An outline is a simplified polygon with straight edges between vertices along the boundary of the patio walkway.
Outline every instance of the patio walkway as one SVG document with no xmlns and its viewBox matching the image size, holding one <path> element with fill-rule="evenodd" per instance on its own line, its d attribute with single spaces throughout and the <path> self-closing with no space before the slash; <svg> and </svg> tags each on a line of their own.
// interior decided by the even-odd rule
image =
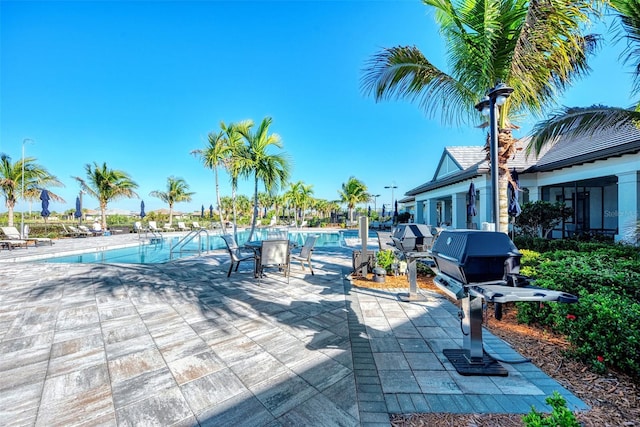
<svg viewBox="0 0 640 427">
<path fill-rule="evenodd" d="M 0 419 L 4 425 L 47 426 L 145 425 L 178 426 L 303 426 L 389 426 L 390 413 L 434 412 L 473 413 L 528 413 L 532 404 L 540 410 L 549 410 L 543 400 L 556 389 L 564 396 L 572 410 L 587 410 L 586 405 L 530 363 L 507 365 L 508 377 L 461 377 L 441 353 L 443 348 L 460 348 L 462 340 L 456 307 L 436 293 L 423 292 L 423 302 L 399 302 L 395 294 L 407 291 L 352 288 L 347 277 L 351 269 L 350 249 L 318 250 L 313 254 L 315 277 L 293 265 L 290 283 L 273 273 L 259 284 L 252 276 L 252 264 L 242 263 L 239 272 L 226 277 L 228 257 L 221 251 L 205 256 L 152 265 L 50 264 L 14 261 L 18 255 L 29 256 L 87 247 L 136 244 L 133 235 L 94 238 L 58 240 L 54 245 L 0 252 Z M 485 331 L 486 350 L 508 360 L 521 359 L 507 344 Z"/>
</svg>

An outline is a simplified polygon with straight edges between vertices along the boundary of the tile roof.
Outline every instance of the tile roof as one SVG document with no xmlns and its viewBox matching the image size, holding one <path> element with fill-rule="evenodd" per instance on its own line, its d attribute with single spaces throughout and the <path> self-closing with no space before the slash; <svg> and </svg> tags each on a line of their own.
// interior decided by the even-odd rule
<svg viewBox="0 0 640 427">
<path fill-rule="evenodd" d="M 462 170 L 448 175 L 439 179 L 434 179 L 410 190 L 405 193 L 406 196 L 414 196 L 423 192 L 453 184 L 488 173 L 490 169 L 489 164 L 484 146 L 455 146 L 453 147 L 446 147 L 440 162 L 448 154 L 463 168 Z M 534 164 L 536 159 L 534 155 L 527 156 L 524 148 L 530 139 L 524 138 L 518 142 L 519 149 L 514 156 L 508 163 L 510 168 L 514 168 L 520 172 L 528 168 Z"/>
<path fill-rule="evenodd" d="M 525 172 L 548 171 L 595 161 L 612 157 L 640 152 L 640 130 L 632 125 L 627 125 L 621 127 L 597 132 L 592 135 L 587 135 L 579 137 L 561 139 L 555 144 L 549 147 L 548 151 L 542 155 L 538 162 Z"/>
</svg>

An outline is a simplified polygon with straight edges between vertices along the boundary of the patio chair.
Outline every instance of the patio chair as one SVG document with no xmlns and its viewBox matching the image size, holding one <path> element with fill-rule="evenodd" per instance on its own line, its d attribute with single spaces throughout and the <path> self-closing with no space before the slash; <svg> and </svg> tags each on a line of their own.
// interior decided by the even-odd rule
<svg viewBox="0 0 640 427">
<path fill-rule="evenodd" d="M 261 278 L 264 276 L 264 269 L 274 267 L 281 271 L 287 279 L 287 283 L 289 283 L 290 271 L 290 244 L 289 240 L 262 240 L 259 258 L 259 264 L 258 277 Z"/>
<path fill-rule="evenodd" d="M 277 217 L 274 215 L 271 219 L 270 224 L 269 222 L 269 227 L 271 227 L 276 226 L 277 222 Z"/>
<path fill-rule="evenodd" d="M 291 259 L 300 261 L 303 271 L 305 268 L 305 264 L 306 262 L 313 276 L 314 274 L 311 262 L 311 257 L 317 238 L 316 236 L 308 236 L 305 241 L 299 253 L 297 254 L 291 254 Z"/>
<path fill-rule="evenodd" d="M 23 237 L 15 226 L 11 226 L 1 227 L 2 231 L 8 240 L 24 240 L 28 243 L 33 241 L 34 245 L 45 244 L 52 245 L 53 243 L 52 239 L 48 238 L 28 238 L 29 229 L 28 224 L 24 226 L 25 235 Z"/>
<path fill-rule="evenodd" d="M 198 222 L 194 221 L 192 223 L 192 229 L 201 229 L 204 228 L 200 226 Z"/>
<path fill-rule="evenodd" d="M 250 254 L 242 252 L 237 243 L 232 235 L 224 235 L 221 236 L 227 247 L 228 252 L 230 257 L 230 267 L 228 272 L 227 277 L 230 277 L 232 271 L 235 263 L 235 271 L 237 272 L 240 262 L 250 260 L 256 260 L 255 251 Z M 255 267 L 254 270 L 255 273 Z"/>
<path fill-rule="evenodd" d="M 189 231 L 190 229 L 186 226 L 184 222 L 178 222 L 177 224 L 179 232 L 180 231 Z"/>
<path fill-rule="evenodd" d="M 175 228 L 169 223 L 165 223 L 163 226 L 163 230 L 166 231 L 175 231 Z"/>
</svg>

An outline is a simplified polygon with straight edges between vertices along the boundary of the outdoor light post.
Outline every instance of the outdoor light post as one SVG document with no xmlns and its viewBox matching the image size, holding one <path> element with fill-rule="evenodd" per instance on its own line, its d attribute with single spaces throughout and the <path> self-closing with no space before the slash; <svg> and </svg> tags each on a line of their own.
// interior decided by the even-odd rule
<svg viewBox="0 0 640 427">
<path fill-rule="evenodd" d="M 22 141 L 22 151 L 21 174 L 21 196 L 23 203 L 24 201 L 25 184 L 24 179 L 24 172 L 25 150 L 25 144 L 28 142 L 32 142 L 32 139 L 27 138 Z M 22 237 L 24 237 L 24 208 L 21 208 L 21 223 L 20 232 Z"/>
<path fill-rule="evenodd" d="M 374 212 L 378 213 L 377 212 L 377 197 L 381 196 L 379 195 L 381 194 L 378 194 L 370 196 L 374 198 Z"/>
<path fill-rule="evenodd" d="M 499 231 L 499 213 L 500 209 L 499 200 L 499 193 L 498 148 L 498 107 L 503 105 L 514 89 L 502 83 L 497 83 L 496 86 L 490 89 L 487 94 L 475 107 L 484 117 L 489 116 L 490 132 L 490 154 L 492 186 L 492 204 L 493 210 L 492 215 L 495 231 Z"/>
<path fill-rule="evenodd" d="M 394 203 L 394 189 L 399 188 L 394 184 L 391 185 L 383 187 L 386 189 L 391 189 L 391 194 L 392 198 L 391 203 L 391 208 L 389 209 L 393 209 Z"/>
</svg>

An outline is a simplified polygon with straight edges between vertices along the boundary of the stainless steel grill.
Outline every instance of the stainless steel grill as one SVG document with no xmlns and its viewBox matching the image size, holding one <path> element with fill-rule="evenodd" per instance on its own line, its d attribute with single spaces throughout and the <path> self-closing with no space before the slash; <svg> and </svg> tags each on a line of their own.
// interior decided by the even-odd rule
<svg viewBox="0 0 640 427">
<path fill-rule="evenodd" d="M 433 236 L 428 225 L 422 224 L 408 223 L 406 224 L 398 224 L 392 232 L 391 237 L 393 244 L 406 260 L 409 279 L 409 294 L 403 293 L 399 294 L 399 298 L 403 301 L 412 301 L 420 299 L 417 293 L 417 268 L 416 261 L 423 259 L 431 259 L 431 254 L 430 249 L 433 242 Z"/>
<path fill-rule="evenodd" d="M 422 252 L 430 248 L 433 238 L 428 226 L 424 224 L 419 224 L 410 223 L 406 224 L 398 224 L 394 229 L 392 233 L 391 238 L 394 244 L 400 251 L 405 252 L 415 251 L 416 252 Z"/>
<path fill-rule="evenodd" d="M 483 300 L 495 303 L 495 317 L 500 320 L 502 303 L 518 301 L 553 301 L 570 303 L 578 301 L 574 295 L 533 286 L 530 278 L 519 274 L 521 254 L 506 234 L 492 231 L 460 230 L 443 230 L 431 249 L 437 272 L 433 283 L 454 299 L 462 301 L 460 315 L 463 332 L 463 349 L 443 350 L 445 354 L 461 375 L 507 375 L 507 371 L 496 361 L 484 352 L 482 340 Z"/>
</svg>

